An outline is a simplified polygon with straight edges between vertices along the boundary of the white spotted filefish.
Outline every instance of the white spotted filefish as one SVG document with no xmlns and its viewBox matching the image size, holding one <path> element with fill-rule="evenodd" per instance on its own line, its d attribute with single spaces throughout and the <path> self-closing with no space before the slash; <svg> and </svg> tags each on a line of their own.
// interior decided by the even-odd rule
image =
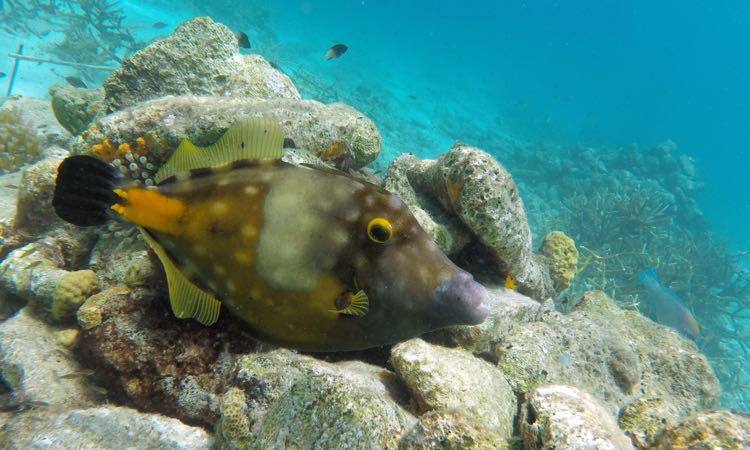
<svg viewBox="0 0 750 450">
<path fill-rule="evenodd" d="M 487 292 L 471 275 L 454 265 L 427 236 L 402 201 L 382 188 L 334 170 L 292 165 L 281 161 L 284 138 L 278 125 L 270 120 L 246 119 L 232 125 L 215 144 L 201 149 L 185 139 L 155 176 L 157 186 L 145 186 L 121 176 L 113 166 L 93 156 L 70 156 L 59 167 L 53 205 L 60 218 L 80 226 L 100 225 L 117 215 L 137 225 L 165 268 L 171 307 L 177 317 L 194 319 L 208 326 L 216 322 L 222 306 L 241 319 L 255 336 L 266 341 L 307 351 L 335 351 L 363 349 L 401 341 L 444 326 L 481 323 L 488 313 Z"/>
</svg>

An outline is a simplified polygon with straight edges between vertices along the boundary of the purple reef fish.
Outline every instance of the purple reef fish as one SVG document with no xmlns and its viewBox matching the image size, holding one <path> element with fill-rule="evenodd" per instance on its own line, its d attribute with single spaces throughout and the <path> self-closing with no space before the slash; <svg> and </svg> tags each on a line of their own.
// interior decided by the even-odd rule
<svg viewBox="0 0 750 450">
<path fill-rule="evenodd" d="M 691 313 L 686 307 L 678 294 L 671 289 L 661 284 L 655 271 L 651 268 L 646 268 L 638 274 L 638 278 L 641 285 L 648 291 L 647 303 L 656 321 L 662 324 L 673 328 L 689 339 L 697 342 L 701 340 L 700 330 L 697 322 Z"/>
</svg>

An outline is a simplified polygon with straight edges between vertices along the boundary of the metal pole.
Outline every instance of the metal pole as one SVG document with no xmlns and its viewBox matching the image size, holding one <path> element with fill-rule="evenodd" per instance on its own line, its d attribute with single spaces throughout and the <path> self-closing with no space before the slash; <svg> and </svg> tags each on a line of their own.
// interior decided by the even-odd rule
<svg viewBox="0 0 750 450">
<path fill-rule="evenodd" d="M 16 58 L 9 78 L 9 82 L 6 94 L 6 97 L 10 97 L 14 84 L 15 78 L 17 74 L 20 61 L 20 58 Z M 16 54 L 20 56 L 23 51 L 23 44 L 19 44 Z"/>
<path fill-rule="evenodd" d="M 10 53 L 8 56 L 17 60 L 26 60 L 36 62 L 70 66 L 73 67 L 107 71 L 112 71 L 117 69 L 117 67 L 98 65 L 57 60 L 32 56 L 23 55 L 19 53 Z"/>
</svg>

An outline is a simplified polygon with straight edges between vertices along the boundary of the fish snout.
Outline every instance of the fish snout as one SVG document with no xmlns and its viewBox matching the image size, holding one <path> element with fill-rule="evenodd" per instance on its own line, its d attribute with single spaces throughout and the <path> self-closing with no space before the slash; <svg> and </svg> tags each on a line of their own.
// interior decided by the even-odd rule
<svg viewBox="0 0 750 450">
<path fill-rule="evenodd" d="M 473 325 L 483 322 L 489 312 L 489 295 L 485 287 L 474 280 L 471 274 L 460 270 L 450 277 L 442 280 L 435 289 L 433 296 L 438 321 L 448 325 L 464 324 Z"/>
</svg>

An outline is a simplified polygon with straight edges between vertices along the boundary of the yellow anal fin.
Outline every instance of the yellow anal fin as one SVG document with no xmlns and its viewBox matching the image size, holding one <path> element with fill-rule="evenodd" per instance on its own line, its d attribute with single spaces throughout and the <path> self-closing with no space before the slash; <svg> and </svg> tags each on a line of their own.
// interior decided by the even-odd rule
<svg viewBox="0 0 750 450">
<path fill-rule="evenodd" d="M 207 147 L 199 147 L 184 139 L 169 159 L 160 169 L 154 177 L 155 181 L 159 183 L 179 173 L 199 168 L 218 167 L 237 161 L 251 159 L 280 159 L 283 153 L 283 144 L 284 138 L 280 126 L 272 120 L 261 118 L 248 118 L 239 121 L 230 126 L 222 137 L 215 143 Z"/>
<path fill-rule="evenodd" d="M 137 225 L 154 230 L 167 233 L 175 233 L 179 226 L 178 222 L 184 213 L 185 207 L 182 201 L 164 195 L 154 189 L 136 187 L 127 190 L 115 189 L 114 192 L 123 200 L 111 206 L 111 209 Z"/>
<path fill-rule="evenodd" d="M 166 272 L 171 308 L 177 318 L 192 318 L 205 325 L 212 325 L 218 320 L 221 303 L 215 297 L 196 286 L 181 273 L 164 249 L 147 231 L 141 229 L 141 233 L 157 255 L 162 263 Z"/>
<path fill-rule="evenodd" d="M 367 295 L 363 290 L 359 290 L 358 292 L 354 293 L 347 291 L 338 296 L 334 301 L 335 309 L 329 310 L 332 312 L 360 317 L 366 315 L 369 311 L 369 299 Z"/>
</svg>

